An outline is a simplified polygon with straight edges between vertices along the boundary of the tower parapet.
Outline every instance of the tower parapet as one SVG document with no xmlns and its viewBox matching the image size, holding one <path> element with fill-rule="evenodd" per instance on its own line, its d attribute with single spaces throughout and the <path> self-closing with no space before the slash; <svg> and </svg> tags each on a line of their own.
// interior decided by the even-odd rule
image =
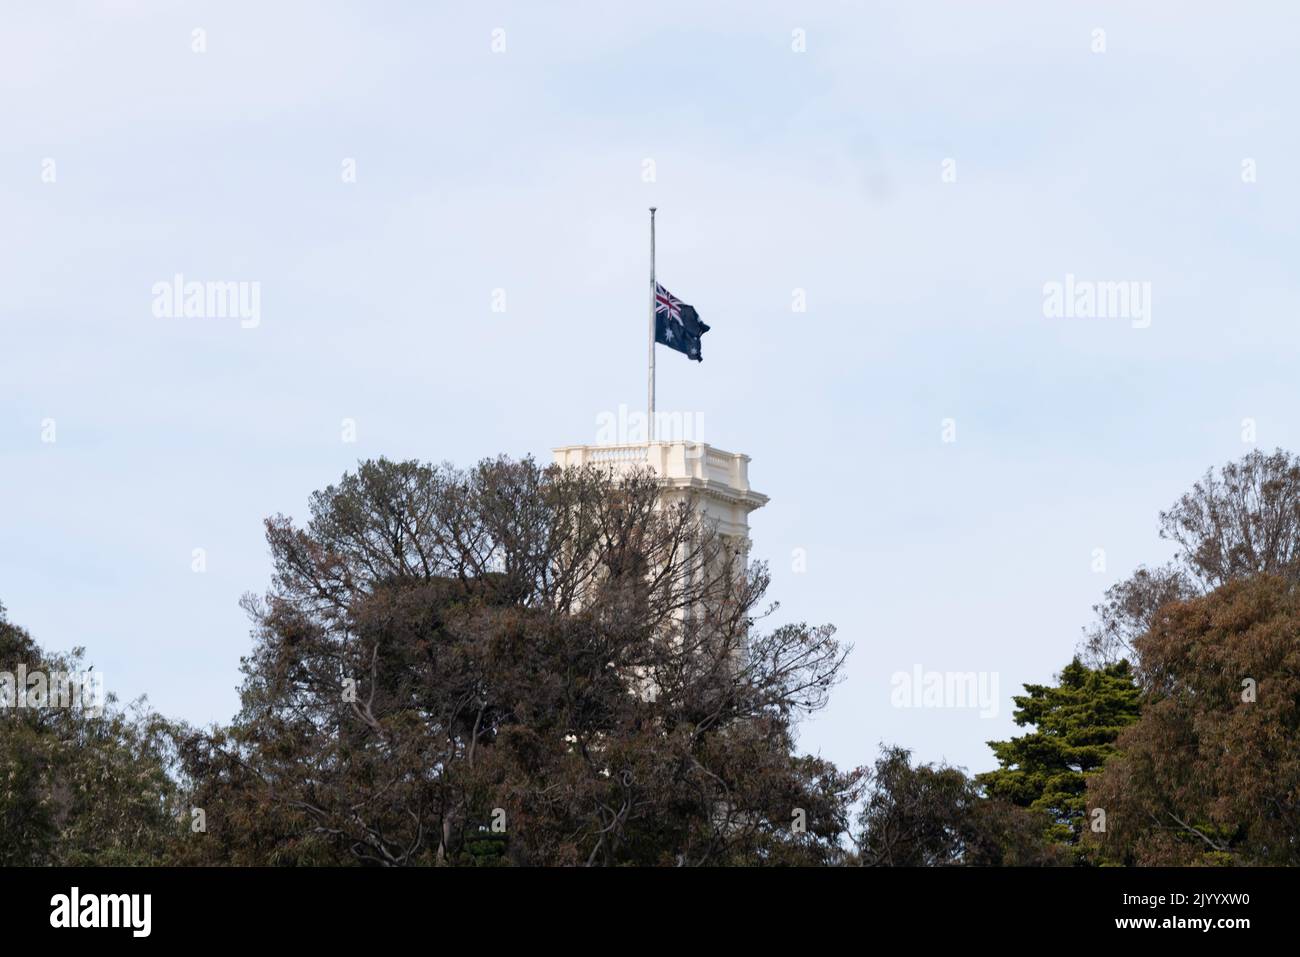
<svg viewBox="0 0 1300 957">
<path fill-rule="evenodd" d="M 701 442 L 676 441 L 607 445 L 571 445 L 553 449 L 554 459 L 559 466 L 610 468 L 617 474 L 648 468 L 661 479 L 665 490 L 665 501 L 672 501 L 679 496 L 692 498 L 701 514 L 713 523 L 721 535 L 743 542 L 747 553 L 749 540 L 749 513 L 767 503 L 769 497 L 750 488 L 748 473 L 749 456 L 722 450 Z"/>
</svg>

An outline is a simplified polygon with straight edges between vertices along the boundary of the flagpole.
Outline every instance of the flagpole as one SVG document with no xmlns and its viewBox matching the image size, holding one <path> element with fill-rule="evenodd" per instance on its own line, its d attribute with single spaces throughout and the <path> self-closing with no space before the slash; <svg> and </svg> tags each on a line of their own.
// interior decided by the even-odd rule
<svg viewBox="0 0 1300 957">
<path fill-rule="evenodd" d="M 655 321 L 656 301 L 655 250 L 655 219 L 656 207 L 650 207 L 650 264 L 649 309 L 648 372 L 648 399 L 647 434 L 649 443 L 656 440 L 655 414 L 655 339 L 656 325 Z"/>
</svg>

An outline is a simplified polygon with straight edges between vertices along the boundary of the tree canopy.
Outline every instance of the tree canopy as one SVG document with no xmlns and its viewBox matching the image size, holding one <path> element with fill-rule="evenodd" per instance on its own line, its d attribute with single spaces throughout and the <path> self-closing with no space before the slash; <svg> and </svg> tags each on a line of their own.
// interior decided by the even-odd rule
<svg viewBox="0 0 1300 957">
<path fill-rule="evenodd" d="M 1087 648 L 1049 684 L 1026 684 L 1013 716 L 1026 733 L 990 744 L 1000 767 L 974 777 L 948 764 L 913 763 L 909 749 L 885 745 L 871 766 L 845 769 L 797 747 L 798 721 L 825 707 L 849 652 L 830 625 L 776 622 L 765 565 L 743 565 L 744 545 L 719 534 L 687 497 L 668 500 L 652 474 L 624 476 L 497 458 L 471 468 L 370 460 L 311 497 L 305 524 L 277 514 L 264 524 L 274 572 L 264 594 L 244 596 L 253 639 L 242 665 L 241 707 L 230 722 L 199 730 L 109 697 L 99 708 L 12 705 L 25 676 L 85 673 L 85 652 L 48 653 L 0 610 L 0 864 L 458 865 L 759 865 L 972 866 L 1080 864 L 1300 864 L 1300 521 L 1300 463 L 1284 452 L 1252 454 L 1208 475 L 1161 517 L 1161 532 L 1181 549 L 1170 565 L 1140 569 L 1108 592 Z"/>
<path fill-rule="evenodd" d="M 1276 576 L 1264 575 L 1227 583 L 1203 597 L 1167 606 L 1149 633 L 1137 639 L 1138 678 L 1147 699 L 1140 719 L 1119 735 L 1117 754 L 1089 784 L 1088 805 L 1105 811 L 1106 830 L 1090 836 L 1108 858 L 1122 863 L 1179 865 L 1197 863 L 1300 864 L 1300 612 L 1300 585 Z"/>
<path fill-rule="evenodd" d="M 1000 765 L 999 769 L 979 775 L 976 780 L 990 796 L 1044 813 L 1049 840 L 1065 845 L 1077 845 L 1084 830 L 1087 780 L 1116 752 L 1115 742 L 1122 729 L 1137 720 L 1140 706 L 1139 691 L 1127 660 L 1097 669 L 1087 668 L 1077 657 L 1059 674 L 1057 685 L 1025 685 L 1026 695 L 1015 696 L 1014 721 L 1020 726 L 1033 725 L 1031 733 L 1006 741 L 989 743 Z"/>
<path fill-rule="evenodd" d="M 1086 633 L 1085 650 L 1091 664 L 1104 664 L 1135 656 L 1135 640 L 1150 629 L 1160 608 L 1170 602 L 1192 598 L 1228 583 L 1261 574 L 1275 575 L 1293 581 L 1300 580 L 1300 458 L 1279 448 L 1270 454 L 1255 449 L 1238 461 L 1225 464 L 1218 472 L 1212 469 L 1159 518 L 1159 536 L 1180 546 L 1174 560 L 1162 566 L 1138 568 L 1130 577 L 1109 588 L 1102 603 L 1094 607 L 1098 620 Z"/>
<path fill-rule="evenodd" d="M 912 766 L 908 749 L 885 746 L 869 775 L 867 793 L 858 821 L 860 830 L 856 839 L 861 863 L 866 866 L 1022 866 L 1056 864 L 1064 860 L 1058 850 L 1041 838 L 1047 822 L 1041 810 L 1027 811 L 1000 798 L 988 798 L 961 769 L 945 765 L 923 764 Z"/>
<path fill-rule="evenodd" d="M 27 631 L 10 622 L 0 604 L 0 675 L 4 676 L 0 728 L 0 865 L 134 865 L 160 862 L 177 833 L 177 784 L 168 771 L 172 757 L 167 724 L 139 701 L 124 710 L 110 694 L 94 708 L 19 704 L 18 697 L 29 686 L 18 677 L 38 678 L 47 692 L 60 675 L 84 676 L 91 671 L 80 648 L 64 656 L 41 651 Z"/>
<path fill-rule="evenodd" d="M 243 710 L 227 729 L 187 737 L 180 751 L 195 803 L 207 808 L 208 840 L 194 843 L 198 861 L 387 864 L 511 862 L 533 864 L 694 864 L 748 861 L 823 863 L 837 858 L 857 775 L 794 751 L 793 721 L 823 706 L 846 654 L 829 626 L 786 625 L 760 630 L 768 578 L 764 567 L 739 568 L 737 553 L 685 502 L 662 504 L 657 483 L 647 474 L 617 481 L 595 470 L 562 470 L 498 458 L 467 470 L 383 460 L 368 462 L 313 498 L 305 528 L 279 516 L 266 522 L 275 572 L 269 593 L 245 601 L 254 623 L 255 648 L 244 662 Z"/>
</svg>

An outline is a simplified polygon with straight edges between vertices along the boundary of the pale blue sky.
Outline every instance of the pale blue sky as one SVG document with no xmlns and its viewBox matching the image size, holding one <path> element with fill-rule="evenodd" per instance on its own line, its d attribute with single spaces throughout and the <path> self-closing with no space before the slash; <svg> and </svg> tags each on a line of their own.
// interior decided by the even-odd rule
<svg viewBox="0 0 1300 957">
<path fill-rule="evenodd" d="M 755 555 L 771 560 L 780 619 L 832 621 L 856 648 L 830 710 L 804 728 L 803 744 L 847 765 L 869 761 L 883 739 L 981 771 L 992 764 L 984 742 L 1011 732 L 1009 697 L 1026 681 L 1045 681 L 1068 660 L 1102 590 L 1138 564 L 1164 558 L 1155 516 L 1207 467 L 1244 454 L 1241 420 L 1256 419 L 1259 446 L 1297 448 L 1296 281 L 1298 15 L 1292 3 L 906 3 L 88 3 L 8 5 L 0 37 L 0 601 L 48 647 L 84 645 L 112 689 L 198 723 L 229 718 L 249 635 L 237 598 L 269 583 L 261 518 L 278 511 L 303 518 L 307 497 L 367 455 L 468 462 L 501 452 L 548 457 L 550 446 L 594 441 L 598 414 L 644 400 L 646 206 L 659 206 L 659 278 L 711 325 L 702 366 L 660 349 L 659 407 L 701 415 L 708 442 L 752 455 L 751 480 L 773 500 L 752 518 Z M 190 279 L 260 281 L 262 323 L 154 318 L 150 287 L 180 272 Z M 998 673 L 1001 714 L 891 708 L 890 675 L 913 667 Z M 1043 317 L 1042 285 L 1066 277 L 1151 282 L 1153 323 Z M 357 444 L 340 442 L 342 418 L 357 420 Z M 193 548 L 206 548 L 208 572 L 190 572 Z M 791 312 L 792 289 L 806 289 L 808 312 Z M 507 312 L 490 311 L 492 289 L 507 290 Z M 956 419 L 957 442 L 941 443 L 942 419 Z M 807 549 L 808 572 L 791 571 L 794 548 Z M 1093 548 L 1106 548 L 1107 572 L 1091 571 Z M 344 158 L 356 159 L 357 183 L 341 182 Z M 207 52 L 192 52 L 192 29 L 206 29 Z M 58 441 L 41 442 L 41 420 L 53 418 Z M 1256 160 L 1258 182 L 1241 181 L 1245 158 Z M 956 183 L 940 181 L 945 158 L 956 160 Z M 493 29 L 505 29 L 506 52 L 491 52 Z M 806 53 L 791 50 L 793 30 L 806 30 Z"/>
</svg>

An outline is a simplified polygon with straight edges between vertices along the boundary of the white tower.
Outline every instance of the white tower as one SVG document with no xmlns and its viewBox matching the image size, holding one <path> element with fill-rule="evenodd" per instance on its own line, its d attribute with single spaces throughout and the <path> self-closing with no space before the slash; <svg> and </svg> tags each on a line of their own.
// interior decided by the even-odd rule
<svg viewBox="0 0 1300 957">
<path fill-rule="evenodd" d="M 727 541 L 737 547 L 747 557 L 750 550 L 748 514 L 767 503 L 769 497 L 751 489 L 748 477 L 749 456 L 721 450 L 700 442 L 675 441 L 608 445 L 576 445 L 553 449 L 556 464 L 563 466 L 610 468 L 615 474 L 648 468 L 658 475 L 665 489 L 664 498 L 669 502 L 681 497 L 692 499 L 697 509 Z"/>
</svg>

